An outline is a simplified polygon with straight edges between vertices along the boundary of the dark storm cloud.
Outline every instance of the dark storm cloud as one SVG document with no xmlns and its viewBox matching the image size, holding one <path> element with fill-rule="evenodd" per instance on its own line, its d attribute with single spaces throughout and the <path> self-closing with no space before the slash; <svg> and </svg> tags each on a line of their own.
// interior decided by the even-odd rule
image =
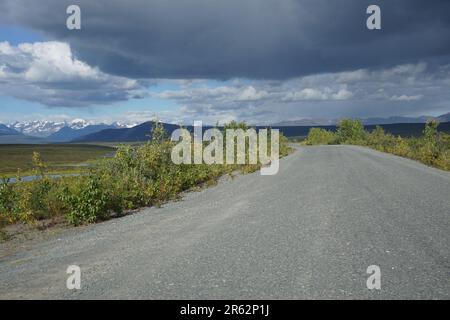
<svg viewBox="0 0 450 320">
<path fill-rule="evenodd" d="M 127 1 L 111 0 L 83 0 L 79 1 L 51 0 L 3 0 L 0 4 L 2 20 L 41 31 L 50 38 L 69 42 L 79 58 L 107 73 L 134 78 L 209 78 L 220 79 L 238 77 L 262 79 L 282 79 L 310 74 L 367 68 L 388 67 L 403 63 L 442 59 L 448 63 L 450 51 L 450 1 L 396 0 L 344 0 L 336 1 L 314 0 L 229 0 L 223 1 L 199 0 L 132 0 Z M 65 28 L 65 9 L 70 4 L 79 4 L 82 10 L 82 31 L 70 31 Z M 382 10 L 382 31 L 369 31 L 366 27 L 366 7 L 371 4 L 378 4 Z"/>
</svg>

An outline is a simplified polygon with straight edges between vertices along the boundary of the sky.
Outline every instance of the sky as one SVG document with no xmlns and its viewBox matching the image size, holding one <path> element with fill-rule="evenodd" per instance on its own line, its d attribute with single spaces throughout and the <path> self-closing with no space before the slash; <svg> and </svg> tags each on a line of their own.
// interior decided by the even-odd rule
<svg viewBox="0 0 450 320">
<path fill-rule="evenodd" d="M 0 122 L 39 120 L 61 121 L 82 118 L 98 122 L 143 122 L 155 117 L 170 123 L 191 123 L 195 120 L 211 123 L 244 120 L 252 124 L 268 124 L 288 120 L 311 118 L 373 117 L 438 115 L 450 112 L 450 0 L 371 0 L 245 0 L 130 0 L 126 1 L 110 0 L 0 0 Z M 66 7 L 76 3 L 81 9 L 81 30 L 69 30 L 66 26 Z M 367 6 L 377 4 L 381 10 L 381 30 L 369 30 L 366 26 Z"/>
</svg>

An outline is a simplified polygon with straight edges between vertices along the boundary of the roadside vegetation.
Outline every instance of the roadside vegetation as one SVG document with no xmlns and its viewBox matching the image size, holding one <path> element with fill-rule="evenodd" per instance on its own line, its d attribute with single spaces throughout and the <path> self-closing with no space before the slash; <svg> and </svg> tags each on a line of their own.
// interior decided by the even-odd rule
<svg viewBox="0 0 450 320">
<path fill-rule="evenodd" d="M 329 131 L 319 128 L 312 128 L 309 133 L 307 138 L 303 143 L 307 145 L 321 145 L 344 144 L 349 144 L 365 146 L 384 152 L 389 153 L 408 158 L 421 162 L 427 165 L 436 167 L 445 170 L 450 170 L 450 135 L 442 132 L 438 132 L 438 122 L 430 120 L 426 124 L 421 137 L 405 137 L 395 136 L 384 131 L 383 128 L 378 126 L 370 132 L 365 130 L 363 125 L 359 120 L 345 119 L 339 122 L 336 132 Z"/>
<path fill-rule="evenodd" d="M 77 225 L 96 222 L 124 213 L 129 210 L 142 207 L 157 206 L 166 201 L 178 198 L 181 192 L 204 185 L 214 184 L 221 175 L 233 173 L 238 170 L 244 173 L 256 171 L 260 168 L 260 164 L 226 165 L 187 164 L 175 165 L 171 159 L 171 153 L 174 143 L 169 140 L 161 125 L 154 123 L 151 141 L 138 146 L 124 145 L 119 146 L 114 156 L 100 161 L 87 172 L 79 176 L 68 176 L 55 179 L 48 177 L 48 165 L 43 159 L 40 153 L 36 152 L 32 155 L 33 172 L 40 178 L 30 182 L 20 181 L 16 183 L 8 183 L 7 177 L 0 184 L 0 227 L 16 223 L 26 223 L 31 224 L 44 219 L 63 219 L 73 225 Z M 280 135 L 280 156 L 287 155 L 289 151 L 286 138 Z M 248 129 L 245 123 L 233 122 L 224 127 Z"/>
</svg>

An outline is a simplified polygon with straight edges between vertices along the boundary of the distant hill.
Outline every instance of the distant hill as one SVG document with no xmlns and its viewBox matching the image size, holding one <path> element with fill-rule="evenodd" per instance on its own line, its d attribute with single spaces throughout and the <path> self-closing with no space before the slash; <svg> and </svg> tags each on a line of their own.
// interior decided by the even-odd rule
<svg viewBox="0 0 450 320">
<path fill-rule="evenodd" d="M 8 135 L 1 135 L 0 133 L 0 144 L 44 144 L 48 143 L 48 141 L 42 138 L 37 137 L 33 137 L 20 134 Z"/>
<path fill-rule="evenodd" d="M 426 123 L 402 123 L 398 124 L 382 124 L 378 126 L 382 127 L 386 133 L 390 133 L 394 135 L 399 135 L 405 137 L 418 136 L 422 135 Z M 288 127 L 284 126 L 277 127 L 273 126 L 272 128 L 278 128 L 285 136 L 290 137 L 297 137 L 306 136 L 311 128 L 321 128 L 332 131 L 336 131 L 337 126 L 290 126 Z M 450 133 L 450 122 L 445 122 L 439 124 L 438 130 L 442 132 Z M 367 131 L 371 131 L 375 129 L 378 125 L 366 125 L 364 126 Z"/>
<path fill-rule="evenodd" d="M 94 133 L 83 136 L 72 140 L 72 142 L 133 142 L 146 141 L 150 139 L 151 131 L 153 126 L 153 122 L 149 121 L 136 126 L 132 128 L 112 129 L 107 129 Z M 178 125 L 168 124 L 163 123 L 164 128 L 169 135 L 176 129 L 180 127 Z"/>
<path fill-rule="evenodd" d="M 50 142 L 68 142 L 88 135 L 99 132 L 106 129 L 116 128 L 116 126 L 103 124 L 97 125 L 89 125 L 83 128 L 79 129 L 75 129 L 68 126 L 63 127 L 63 128 L 47 137 Z"/>
<path fill-rule="evenodd" d="M 419 117 L 408 117 L 394 116 L 396 117 L 382 118 L 370 118 L 364 119 L 362 120 L 363 124 L 368 125 L 373 125 L 392 124 L 401 124 L 420 123 L 424 123 L 429 119 L 434 119 L 434 117 L 421 116 Z"/>
<path fill-rule="evenodd" d="M 386 118 L 378 117 L 367 118 L 361 120 L 364 125 L 405 124 L 412 123 L 425 123 L 429 119 L 434 119 L 440 122 L 450 122 L 450 113 L 449 113 L 436 117 L 426 116 L 412 117 L 394 116 Z M 321 126 L 336 125 L 340 119 L 323 119 L 319 118 L 317 119 L 304 119 L 285 121 L 273 124 L 273 126 Z"/>
<path fill-rule="evenodd" d="M 40 138 L 35 137 L 27 136 L 21 133 L 14 129 L 2 124 L 0 124 L 0 144 L 38 144 L 45 143 L 45 140 Z"/>
<path fill-rule="evenodd" d="M 437 118 L 440 122 L 450 122 L 450 111 L 449 113 L 442 115 Z"/>
<path fill-rule="evenodd" d="M 325 126 L 334 125 L 338 122 L 337 121 L 336 119 L 301 119 L 297 120 L 294 120 L 284 121 L 277 123 L 271 125 L 275 127 L 281 126 L 283 127 L 296 126 Z"/>
<path fill-rule="evenodd" d="M 14 136 L 21 135 L 21 133 L 13 129 L 6 126 L 7 125 L 0 124 L 0 136 Z"/>
<path fill-rule="evenodd" d="M 146 122 L 133 128 L 117 129 L 108 129 L 73 140 L 73 142 L 133 142 L 146 141 L 150 139 L 153 122 Z M 405 123 L 403 124 L 385 124 L 380 126 L 384 128 L 386 132 L 396 135 L 407 136 L 416 136 L 421 135 L 425 125 L 424 123 Z M 278 129 L 287 137 L 293 137 L 306 136 L 311 128 L 323 128 L 327 130 L 336 131 L 336 126 L 332 126 L 271 126 L 271 128 Z M 163 123 L 163 125 L 167 133 L 171 135 L 173 131 L 180 127 L 177 125 Z M 450 133 L 450 122 L 449 122 L 439 124 L 439 130 L 445 132 Z M 376 125 L 369 125 L 364 127 L 370 131 L 375 129 Z M 192 126 L 185 126 L 186 129 L 192 132 L 193 128 Z M 257 126 L 256 129 L 267 128 L 266 126 Z M 211 128 L 209 126 L 204 126 L 203 129 Z"/>
<path fill-rule="evenodd" d="M 384 132 L 390 133 L 394 135 L 399 135 L 405 137 L 414 136 L 418 136 L 422 135 L 426 123 L 404 123 L 402 124 L 391 124 L 379 125 L 386 131 Z M 450 135 L 450 122 L 443 122 L 439 124 L 438 130 L 442 132 L 449 133 Z M 365 126 L 366 130 L 370 131 L 376 128 L 376 125 L 368 125 L 370 126 Z"/>
</svg>

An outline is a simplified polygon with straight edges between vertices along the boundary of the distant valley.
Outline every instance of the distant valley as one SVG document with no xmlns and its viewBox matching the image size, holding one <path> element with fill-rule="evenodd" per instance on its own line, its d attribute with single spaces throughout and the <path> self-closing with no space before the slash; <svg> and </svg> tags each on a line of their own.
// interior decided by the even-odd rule
<svg viewBox="0 0 450 320">
<path fill-rule="evenodd" d="M 32 144 L 63 143 L 122 142 L 145 141 L 149 139 L 151 134 L 152 122 L 150 121 L 139 124 L 134 123 L 130 124 L 116 122 L 109 124 L 102 123 L 98 124 L 81 119 L 76 119 L 69 122 L 36 121 L 26 122 L 16 122 L 9 124 L 0 124 L 0 144 Z M 414 118 L 409 117 L 372 118 L 361 119 L 368 130 L 372 130 L 376 125 L 380 125 L 388 132 L 396 135 L 409 136 L 415 136 L 420 135 L 427 119 L 434 119 L 440 122 L 439 130 L 450 133 L 450 113 L 436 117 L 423 116 Z M 276 123 L 269 126 L 279 129 L 286 137 L 293 137 L 306 136 L 311 127 L 321 127 L 330 130 L 336 130 L 337 119 L 301 119 Z M 179 127 L 178 125 L 163 123 L 166 133 L 170 134 Z M 193 127 L 189 125 L 184 127 L 192 132 Z M 204 129 L 211 128 L 205 125 Z M 259 128 L 268 126 L 256 126 Z"/>
</svg>

